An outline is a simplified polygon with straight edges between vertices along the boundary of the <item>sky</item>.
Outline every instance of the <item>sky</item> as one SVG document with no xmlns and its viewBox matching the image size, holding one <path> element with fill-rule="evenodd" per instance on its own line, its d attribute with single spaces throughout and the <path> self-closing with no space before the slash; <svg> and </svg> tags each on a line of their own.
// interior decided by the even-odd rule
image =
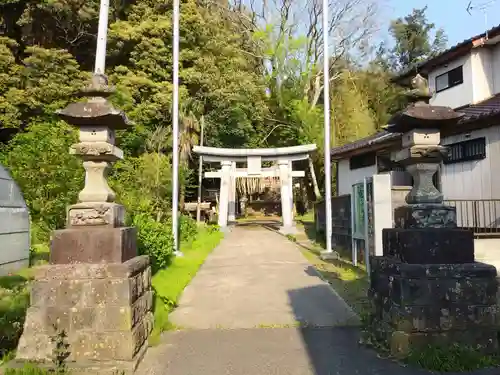
<svg viewBox="0 0 500 375">
<path fill-rule="evenodd" d="M 386 6 L 388 19 L 393 19 L 404 16 L 410 13 L 413 8 L 422 8 L 428 4 L 428 8 L 426 13 L 429 21 L 434 23 L 437 28 L 443 28 L 448 38 L 448 48 L 464 40 L 484 32 L 491 27 L 496 26 L 500 24 L 500 0 L 472 0 L 472 6 L 476 6 L 478 9 L 471 9 L 471 16 L 466 10 L 470 0 L 389 0 Z M 484 10 L 479 9 L 483 4 L 487 4 Z"/>
</svg>

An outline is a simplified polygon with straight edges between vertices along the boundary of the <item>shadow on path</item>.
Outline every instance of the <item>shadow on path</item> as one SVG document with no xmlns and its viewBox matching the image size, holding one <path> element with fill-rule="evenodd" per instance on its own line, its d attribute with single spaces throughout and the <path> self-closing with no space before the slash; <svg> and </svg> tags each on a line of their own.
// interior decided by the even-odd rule
<svg viewBox="0 0 500 375">
<path fill-rule="evenodd" d="M 314 374 L 316 375 L 428 375 L 433 373 L 416 367 L 405 366 L 389 359 L 380 358 L 375 351 L 363 346 L 359 343 L 360 335 L 359 328 L 351 326 L 337 327 L 306 327 L 298 328 Z M 328 286 L 321 285 L 288 291 L 291 306 L 298 320 L 308 314 L 308 309 L 302 302 L 314 298 L 331 298 L 331 293 L 336 294 Z M 495 375 L 499 373 L 499 369 L 486 369 L 460 374 L 479 375 Z M 459 373 L 446 373 L 452 375 Z M 336 296 L 340 301 L 340 297 Z"/>
<path fill-rule="evenodd" d="M 237 224 L 208 258 L 188 287 L 184 291 L 178 307 L 171 315 L 172 323 L 188 329 L 168 332 L 162 337 L 162 344 L 149 349 L 137 375 L 318 375 L 430 375 L 426 370 L 401 366 L 393 361 L 379 358 L 375 352 L 359 344 L 358 319 L 346 303 L 332 287 L 320 278 L 313 267 L 300 252 L 298 247 L 281 235 L 265 230 L 280 225 L 276 220 L 261 220 Z M 468 373 L 476 375 L 489 375 L 498 374 L 498 369 Z M 347 290 L 356 283 L 349 281 L 341 287 Z M 334 275 L 330 275 L 332 285 L 336 285 Z M 345 293 L 336 286 L 343 298 Z"/>
</svg>

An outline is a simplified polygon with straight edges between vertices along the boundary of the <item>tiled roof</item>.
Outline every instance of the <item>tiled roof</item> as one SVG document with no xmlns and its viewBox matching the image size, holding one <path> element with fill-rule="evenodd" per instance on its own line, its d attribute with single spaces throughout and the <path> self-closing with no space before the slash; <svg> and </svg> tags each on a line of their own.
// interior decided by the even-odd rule
<svg viewBox="0 0 500 375">
<path fill-rule="evenodd" d="M 493 115 L 500 114 L 500 94 L 498 94 L 486 100 L 481 102 L 456 109 L 457 112 L 465 113 L 465 116 L 461 119 L 460 123 L 470 122 L 482 118 Z"/>
<path fill-rule="evenodd" d="M 425 74 L 429 70 L 431 70 L 437 66 L 444 64 L 450 60 L 466 54 L 473 48 L 473 42 L 482 38 L 495 36 L 500 35 L 500 25 L 498 25 L 481 34 L 477 35 L 458 43 L 439 54 L 419 63 L 418 63 L 400 74 L 395 79 L 396 82 L 419 72 Z"/>
<path fill-rule="evenodd" d="M 331 155 L 335 156 L 359 149 L 375 144 L 384 143 L 396 139 L 400 137 L 400 133 L 390 133 L 386 131 L 383 131 L 372 135 L 344 145 L 335 148 L 331 150 Z"/>
<path fill-rule="evenodd" d="M 466 114 L 459 122 L 458 125 L 468 123 L 489 117 L 489 116 L 500 115 L 500 94 L 498 94 L 484 101 L 463 107 L 457 108 L 456 111 Z M 402 134 L 398 133 L 390 133 L 386 131 L 383 131 L 358 140 L 332 149 L 330 155 L 339 157 L 343 154 L 376 144 L 385 143 L 399 138 Z"/>
</svg>

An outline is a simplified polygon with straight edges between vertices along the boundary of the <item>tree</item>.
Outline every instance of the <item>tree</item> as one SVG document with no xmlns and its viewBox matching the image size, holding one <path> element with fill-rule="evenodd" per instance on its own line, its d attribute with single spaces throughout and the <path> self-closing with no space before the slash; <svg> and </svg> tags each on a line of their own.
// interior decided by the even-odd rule
<svg viewBox="0 0 500 375">
<path fill-rule="evenodd" d="M 334 87 L 332 94 L 332 104 L 334 108 L 334 112 L 335 132 L 334 137 L 336 145 L 342 145 L 370 135 L 376 132 L 376 124 L 373 117 L 373 114 L 368 105 L 368 100 L 365 94 L 364 94 L 356 76 L 348 70 L 344 70 L 341 74 L 337 83 Z"/>
<path fill-rule="evenodd" d="M 434 23 L 428 22 L 426 15 L 427 6 L 420 9 L 415 9 L 407 16 L 393 20 L 389 28 L 389 32 L 394 40 L 395 45 L 389 52 L 384 54 L 383 58 L 388 60 L 393 70 L 398 71 L 403 71 L 414 66 L 414 65 L 431 57 L 441 52 L 446 48 L 447 38 L 443 29 L 437 29 Z"/>
<path fill-rule="evenodd" d="M 0 5 L 0 63 L 0 126 L 12 128 L 18 132 L 8 145 L 1 148 L 1 162 L 8 168 L 23 190 L 34 221 L 48 231 L 64 225 L 66 205 L 75 202 L 77 193 L 82 187 L 84 174 L 79 160 L 68 154 L 68 147 L 77 140 L 76 130 L 57 120 L 54 113 L 76 99 L 73 94 L 83 87 L 90 76 L 94 58 L 99 1 L 56 0 L 47 2 L 35 0 L 10 0 Z M 106 71 L 116 91 L 111 100 L 116 107 L 124 110 L 134 124 L 131 128 L 117 133 L 118 146 L 124 150 L 126 159 L 115 166 L 110 182 L 129 213 L 145 213 L 155 220 L 165 221 L 169 216 L 171 185 L 171 133 L 164 134 L 161 148 L 152 147 L 151 134 L 159 127 L 168 128 L 172 120 L 171 105 L 172 83 L 172 6 L 163 2 L 140 0 L 111 3 L 107 62 Z M 264 130 L 264 115 L 267 110 L 261 62 L 252 56 L 255 45 L 249 37 L 242 41 L 240 25 L 230 20 L 235 14 L 226 14 L 197 0 L 182 0 L 181 5 L 181 38 L 180 101 L 184 109 L 181 115 L 182 146 L 181 193 L 186 190 L 192 173 L 189 152 L 197 137 L 194 120 L 204 116 L 206 123 L 207 143 L 212 145 L 238 147 L 256 144 Z"/>
<path fill-rule="evenodd" d="M 300 143 L 316 143 L 319 149 L 309 164 L 309 170 L 316 198 L 320 198 L 320 192 L 314 168 L 322 170 L 323 153 L 328 151 L 323 149 L 323 112 L 321 102 L 324 84 L 337 84 L 343 70 L 351 65 L 352 56 L 362 57 L 371 37 L 376 29 L 376 20 L 378 5 L 376 0 L 336 0 L 330 3 L 331 18 L 328 30 L 323 30 L 321 21 L 322 15 L 322 5 L 320 1 L 310 0 L 301 4 L 287 0 L 274 1 L 274 8 L 268 3 L 261 4 L 261 11 L 257 10 L 258 1 L 249 1 L 255 15 L 254 20 L 255 36 L 259 42 L 262 57 L 266 64 L 266 76 L 269 95 L 270 118 L 272 133 L 265 136 L 265 143 L 284 146 Z M 328 33 L 335 47 L 330 58 L 330 81 L 325 83 L 323 76 L 323 32 Z M 332 118 L 335 119 L 335 113 L 338 105 L 345 105 L 339 101 L 332 104 Z M 304 32 L 300 33 L 298 24 L 302 24 Z M 344 125 L 350 127 L 349 120 L 345 119 Z M 361 106 L 351 102 L 355 109 Z M 361 100 L 362 92 L 356 97 Z M 353 123 L 354 128 L 361 125 Z"/>
<path fill-rule="evenodd" d="M 373 62 L 366 68 L 356 72 L 356 80 L 360 90 L 364 93 L 366 100 L 366 106 L 371 112 L 372 117 L 375 122 L 375 128 L 380 131 L 383 126 L 387 125 L 387 122 L 394 113 L 404 108 L 407 104 L 407 100 L 404 94 L 405 89 L 391 81 L 393 74 L 385 68 L 380 66 L 379 62 Z"/>
</svg>

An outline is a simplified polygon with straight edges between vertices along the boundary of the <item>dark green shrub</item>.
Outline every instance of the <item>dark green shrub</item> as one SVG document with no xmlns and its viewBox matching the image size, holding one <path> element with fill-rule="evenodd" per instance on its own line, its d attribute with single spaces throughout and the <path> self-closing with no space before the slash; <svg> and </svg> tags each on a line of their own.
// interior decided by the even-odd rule
<svg viewBox="0 0 500 375">
<path fill-rule="evenodd" d="M 154 271 L 167 267 L 170 263 L 174 245 L 172 231 L 172 221 L 170 216 L 165 222 L 158 222 L 151 216 L 147 214 L 139 214 L 132 217 L 132 223 L 137 229 L 139 254 L 150 256 L 152 265 Z M 198 228 L 195 220 L 187 216 L 181 215 L 179 219 L 179 240 L 186 241 L 195 238 L 198 232 Z"/>
<path fill-rule="evenodd" d="M 24 277 L 13 275 L 9 276 L 0 277 L 0 359 L 10 351 L 15 349 L 18 343 L 19 338 L 22 332 L 25 318 L 26 310 L 29 304 L 29 293 L 27 287 L 27 281 Z"/>
<path fill-rule="evenodd" d="M 179 219 L 179 234 L 180 238 L 182 241 L 191 240 L 197 237 L 198 229 L 197 224 L 195 220 L 189 216 L 183 215 L 181 215 Z M 171 220 L 168 221 L 171 222 Z"/>
<path fill-rule="evenodd" d="M 173 239 L 171 227 L 168 222 L 166 223 L 158 222 L 149 216 L 145 215 L 136 215 L 133 219 L 133 225 L 136 226 L 138 235 L 138 247 L 140 255 L 146 255 L 150 256 L 152 266 L 155 271 L 159 269 L 167 267 L 170 263 L 170 259 L 173 252 Z"/>
</svg>

